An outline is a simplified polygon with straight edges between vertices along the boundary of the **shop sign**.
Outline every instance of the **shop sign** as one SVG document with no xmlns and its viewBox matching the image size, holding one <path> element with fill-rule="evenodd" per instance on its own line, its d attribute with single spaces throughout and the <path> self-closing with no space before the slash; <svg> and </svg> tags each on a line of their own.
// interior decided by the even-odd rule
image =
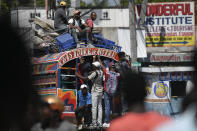
<svg viewBox="0 0 197 131">
<path fill-rule="evenodd" d="M 132 62 L 131 65 L 133 67 L 141 67 L 141 63 L 139 62 Z"/>
<path fill-rule="evenodd" d="M 158 3 L 148 3 L 147 6 L 146 16 L 145 20 L 146 30 L 145 36 L 146 44 L 147 47 L 166 47 L 187 46 L 195 46 L 195 6 L 194 8 L 195 3 L 193 2 L 162 2 Z M 140 16 L 140 6 L 137 6 L 136 10 L 137 12 L 137 24 L 141 20 L 139 16 Z"/>
<path fill-rule="evenodd" d="M 192 60 L 192 54 L 190 53 L 154 53 L 156 54 L 151 54 L 150 57 L 150 62 L 191 62 Z"/>
</svg>

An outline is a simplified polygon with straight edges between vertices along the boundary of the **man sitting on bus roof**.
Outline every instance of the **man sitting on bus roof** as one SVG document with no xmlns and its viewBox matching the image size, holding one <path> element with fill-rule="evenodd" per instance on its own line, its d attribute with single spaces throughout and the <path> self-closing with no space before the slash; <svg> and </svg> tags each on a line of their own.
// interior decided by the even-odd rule
<svg viewBox="0 0 197 131">
<path fill-rule="evenodd" d="M 59 4 L 59 6 L 56 11 L 55 13 L 54 26 L 56 30 L 66 32 L 68 31 L 68 24 L 67 17 L 65 12 L 66 6 L 66 2 L 65 1 L 61 1 Z"/>
<path fill-rule="evenodd" d="M 75 10 L 73 13 L 73 18 L 71 18 L 68 22 L 70 30 L 70 32 L 73 37 L 76 44 L 76 47 L 79 48 L 81 47 L 80 42 L 78 38 L 83 38 L 81 37 L 86 36 L 87 32 L 87 25 L 83 19 L 82 20 L 80 14 L 82 13 L 78 10 Z"/>
<path fill-rule="evenodd" d="M 84 118 L 84 123 L 85 125 L 89 125 L 91 122 L 91 103 L 92 105 L 91 98 L 91 94 L 88 92 L 87 85 L 83 84 L 80 86 L 80 90 L 78 92 L 78 107 L 75 112 L 76 117 L 78 124 L 78 130 L 81 130 L 82 128 L 82 118 Z"/>
</svg>

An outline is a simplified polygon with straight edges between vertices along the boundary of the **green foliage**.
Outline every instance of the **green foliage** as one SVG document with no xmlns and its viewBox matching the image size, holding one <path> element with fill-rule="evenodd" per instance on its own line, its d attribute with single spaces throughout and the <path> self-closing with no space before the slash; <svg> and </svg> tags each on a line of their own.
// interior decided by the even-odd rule
<svg viewBox="0 0 197 131">
<path fill-rule="evenodd" d="M 67 4 L 67 7 L 70 8 L 71 6 L 71 0 L 66 0 Z"/>
<path fill-rule="evenodd" d="M 91 3 L 87 5 L 87 8 L 93 8 L 94 7 L 92 3 Z"/>
<path fill-rule="evenodd" d="M 108 4 L 106 0 L 103 0 L 98 4 L 103 7 L 108 7 Z"/>
<path fill-rule="evenodd" d="M 94 0 L 94 5 L 97 6 L 99 5 L 100 1 L 98 0 Z"/>
<path fill-rule="evenodd" d="M 45 7 L 45 0 L 36 0 L 36 6 L 39 7 Z"/>
<path fill-rule="evenodd" d="M 127 0 L 120 0 L 120 3 L 121 7 L 128 7 L 129 1 Z"/>
<path fill-rule="evenodd" d="M 80 7 L 83 7 L 81 8 L 86 7 L 86 2 L 82 1 L 80 1 Z"/>
<path fill-rule="evenodd" d="M 4 1 L 0 0 L 1 4 L 1 8 L 0 15 L 4 15 L 8 14 L 9 10 L 8 6 L 7 5 Z"/>
</svg>

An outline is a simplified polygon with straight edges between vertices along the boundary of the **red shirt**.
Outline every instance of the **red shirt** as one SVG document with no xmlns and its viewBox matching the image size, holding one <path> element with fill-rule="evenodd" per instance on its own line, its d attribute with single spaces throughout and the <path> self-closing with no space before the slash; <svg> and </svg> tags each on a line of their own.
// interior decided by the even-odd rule
<svg viewBox="0 0 197 131">
<path fill-rule="evenodd" d="M 145 113 L 128 113 L 124 116 L 116 119 L 112 121 L 110 127 L 107 131 L 153 131 L 156 127 L 165 122 L 169 121 L 170 119 L 169 117 L 163 116 L 155 112 L 147 112 Z"/>
<path fill-rule="evenodd" d="M 93 27 L 93 23 L 92 18 L 91 20 L 90 18 L 86 20 L 87 25 L 92 29 Z"/>
</svg>

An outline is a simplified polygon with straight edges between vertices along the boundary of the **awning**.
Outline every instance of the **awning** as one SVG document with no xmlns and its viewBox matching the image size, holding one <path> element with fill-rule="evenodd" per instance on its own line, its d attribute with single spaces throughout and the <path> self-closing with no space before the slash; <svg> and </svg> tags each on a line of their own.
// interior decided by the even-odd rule
<svg viewBox="0 0 197 131">
<path fill-rule="evenodd" d="M 165 72 L 178 72 L 191 71 L 195 71 L 194 67 L 190 66 L 179 66 L 175 67 L 143 67 L 139 68 L 140 73 L 141 72 L 150 73 Z"/>
</svg>

